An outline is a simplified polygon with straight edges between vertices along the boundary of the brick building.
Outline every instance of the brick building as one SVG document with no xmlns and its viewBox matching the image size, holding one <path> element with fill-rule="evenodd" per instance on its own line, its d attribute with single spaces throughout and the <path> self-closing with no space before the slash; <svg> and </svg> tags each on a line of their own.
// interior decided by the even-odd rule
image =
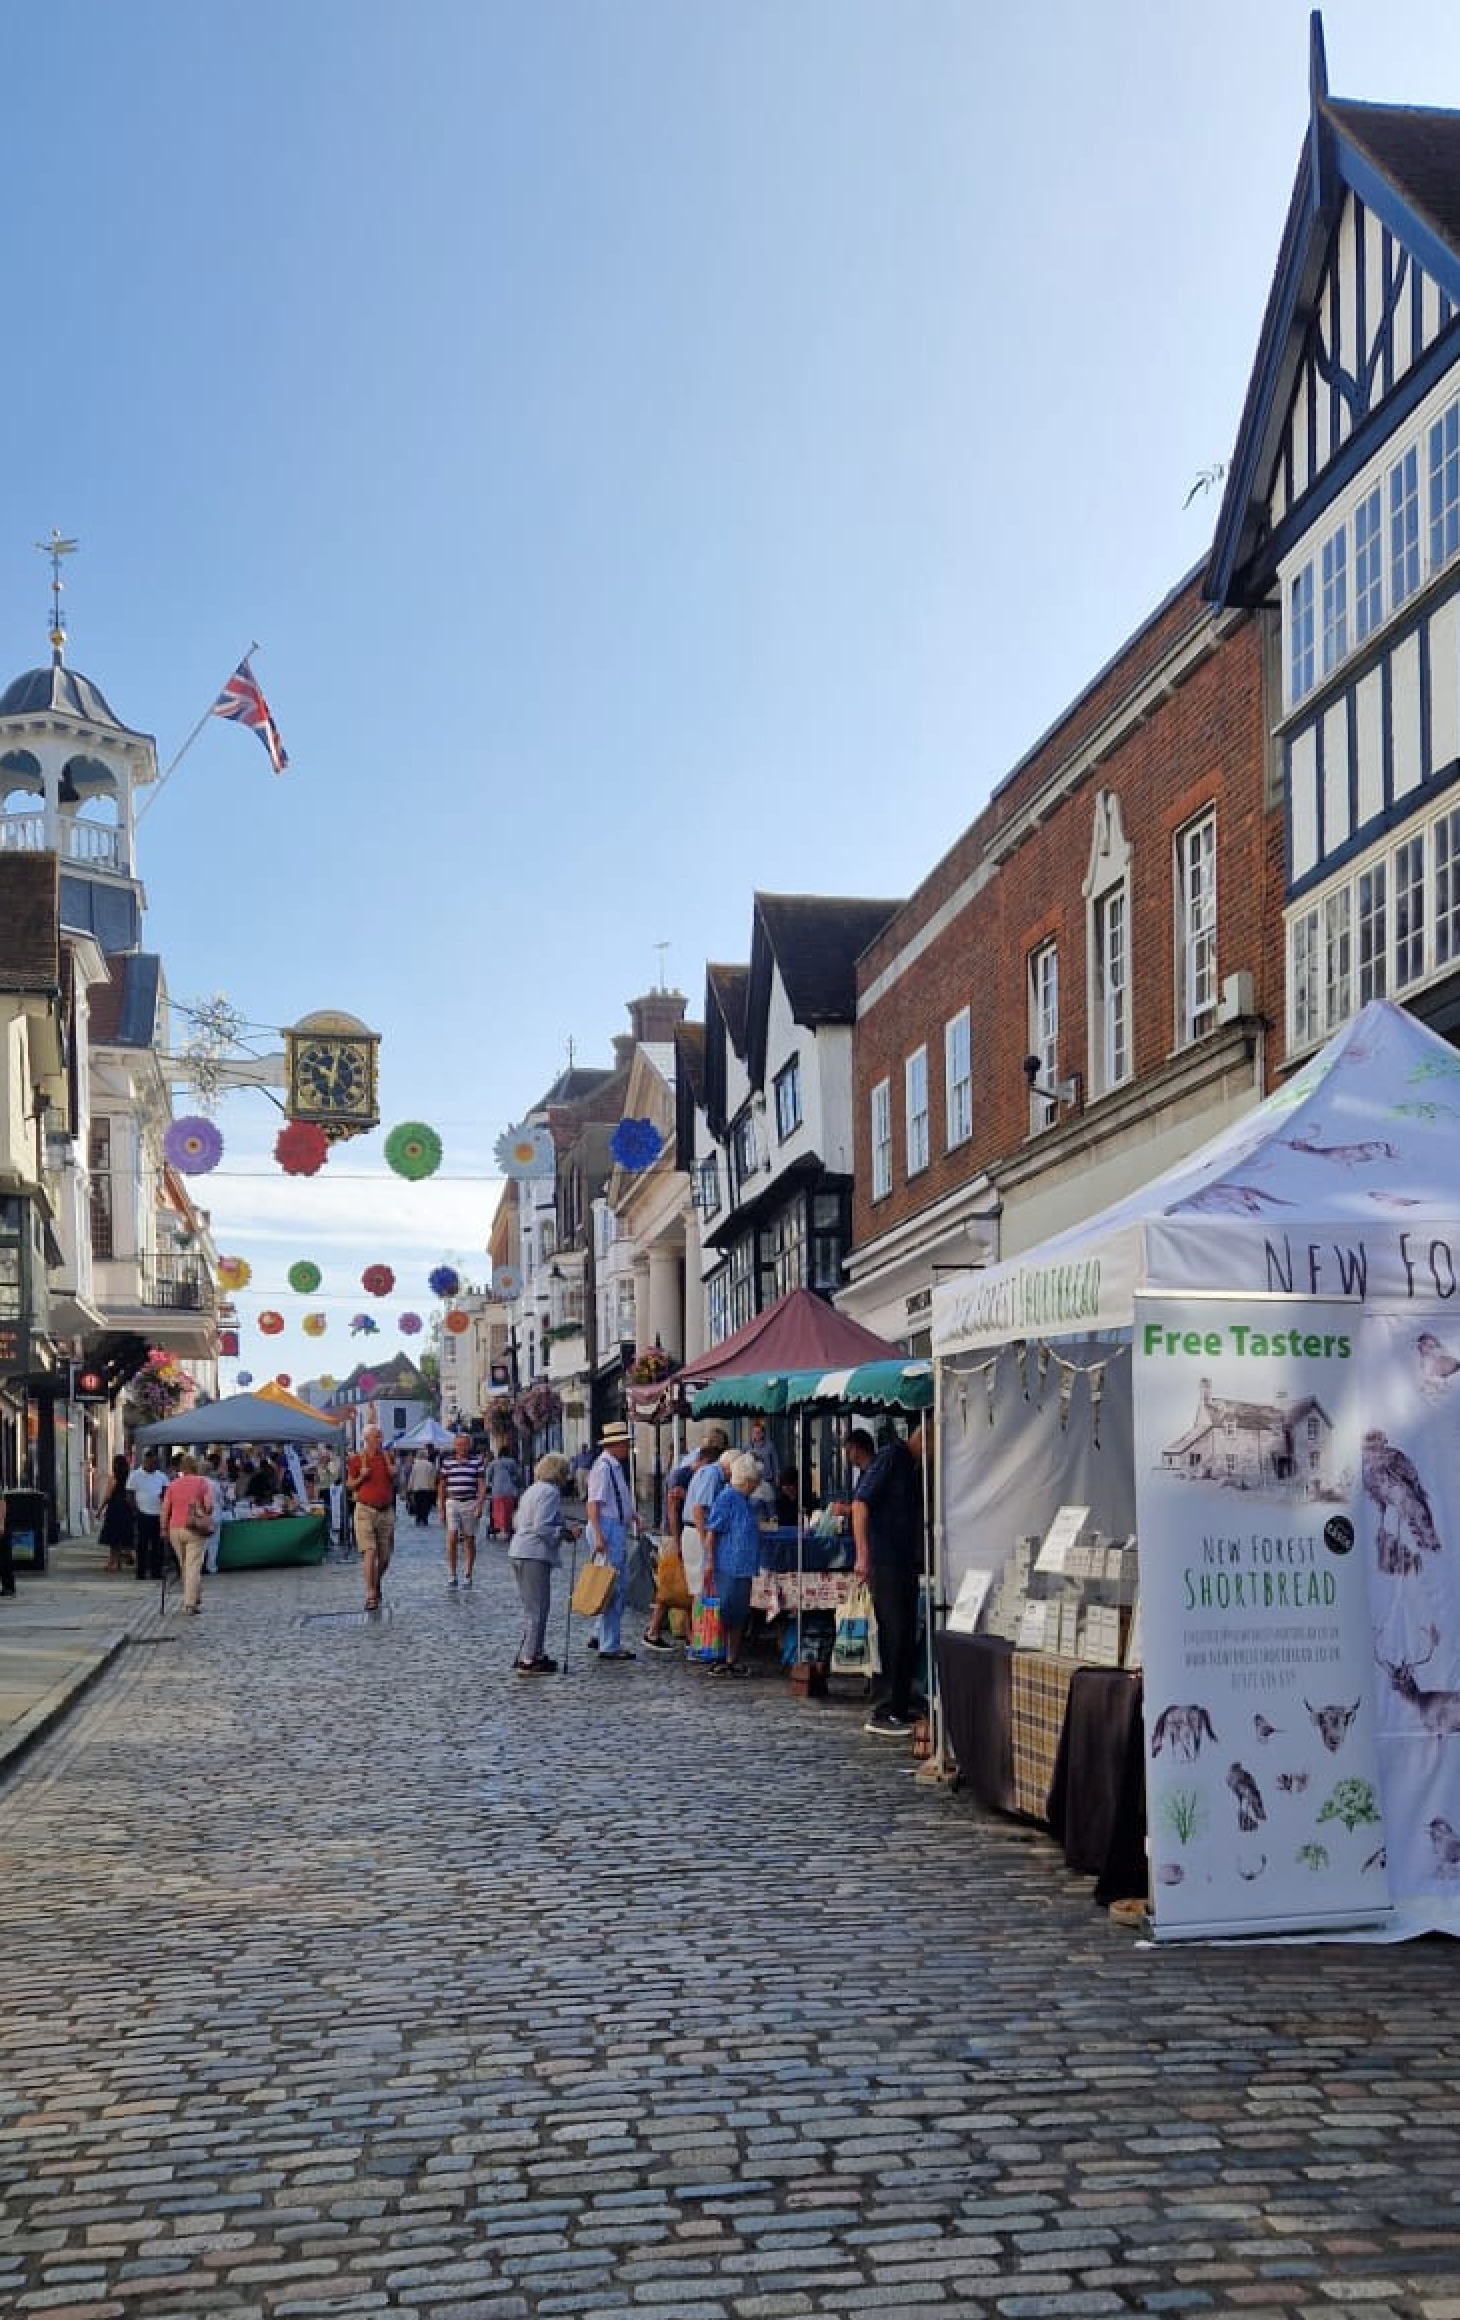
<svg viewBox="0 0 1460 2320">
<path fill-rule="evenodd" d="M 1017 1253 L 1131 1190 L 1197 1146 L 1266 1093 L 1281 1055 L 1282 823 L 1264 711 L 1264 655 L 1272 650 L 1271 616 L 1247 611 L 1214 615 L 1189 574 L 1000 785 L 984 811 L 860 957 L 854 1063 L 855 1175 L 852 1252 L 839 1305 L 882 1334 L 920 1351 L 935 1277 Z"/>
</svg>

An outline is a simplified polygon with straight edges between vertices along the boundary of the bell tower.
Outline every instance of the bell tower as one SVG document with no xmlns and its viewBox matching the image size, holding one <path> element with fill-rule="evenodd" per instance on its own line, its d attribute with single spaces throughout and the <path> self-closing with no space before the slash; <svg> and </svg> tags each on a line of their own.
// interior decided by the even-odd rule
<svg viewBox="0 0 1460 2320">
<path fill-rule="evenodd" d="M 55 532 L 37 547 L 51 564 L 50 664 L 20 674 L 0 694 L 0 850 L 55 852 L 59 859 L 62 924 L 91 933 L 108 954 L 139 949 L 144 895 L 135 868 L 137 792 L 158 778 L 154 738 L 123 726 L 96 684 L 65 664 L 66 632 L 62 612 L 63 562 L 79 544 Z"/>
</svg>

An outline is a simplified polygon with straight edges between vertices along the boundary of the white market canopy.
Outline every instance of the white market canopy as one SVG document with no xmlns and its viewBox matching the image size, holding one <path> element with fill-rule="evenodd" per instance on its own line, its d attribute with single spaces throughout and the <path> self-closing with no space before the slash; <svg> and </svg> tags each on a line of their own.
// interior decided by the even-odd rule
<svg viewBox="0 0 1460 2320">
<path fill-rule="evenodd" d="M 1214 1288 L 1359 1296 L 1374 1304 L 1429 1303 L 1455 1295 L 1460 1284 L 1460 1053 L 1389 1001 L 1373 1001 L 1268 1099 L 1191 1156 L 1100 1213 L 995 1267 L 935 1285 L 932 1303 L 932 1352 L 946 1358 L 1032 1336 L 1082 1335 L 1131 1326 L 1137 1290 Z"/>
</svg>

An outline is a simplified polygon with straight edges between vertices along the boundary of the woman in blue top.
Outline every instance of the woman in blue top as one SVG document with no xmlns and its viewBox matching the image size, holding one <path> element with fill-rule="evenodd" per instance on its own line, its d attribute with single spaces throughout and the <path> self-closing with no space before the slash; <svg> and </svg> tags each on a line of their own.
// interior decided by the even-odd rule
<svg viewBox="0 0 1460 2320">
<path fill-rule="evenodd" d="M 725 1660 L 711 1663 L 710 1672 L 743 1676 L 747 1671 L 740 1655 L 750 1610 L 751 1585 L 760 1561 L 760 1527 L 751 1496 L 763 1479 L 761 1460 L 747 1453 L 736 1458 L 730 1469 L 729 1488 L 722 1489 L 709 1512 L 704 1592 L 718 1598 L 725 1643 Z"/>
</svg>

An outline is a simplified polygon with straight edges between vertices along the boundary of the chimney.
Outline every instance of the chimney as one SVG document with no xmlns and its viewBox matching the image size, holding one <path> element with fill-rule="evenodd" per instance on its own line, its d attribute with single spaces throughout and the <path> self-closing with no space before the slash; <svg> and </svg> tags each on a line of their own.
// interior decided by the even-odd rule
<svg viewBox="0 0 1460 2320">
<path fill-rule="evenodd" d="M 686 1016 L 687 1000 L 682 992 L 660 988 L 629 1001 L 628 1006 L 634 1044 L 672 1044 L 674 1029 Z"/>
<path fill-rule="evenodd" d="M 619 1070 L 627 1070 L 631 1065 L 636 1043 L 632 1035 L 624 1032 L 613 1035 L 612 1044 L 614 1052 L 615 1068 Z"/>
</svg>

